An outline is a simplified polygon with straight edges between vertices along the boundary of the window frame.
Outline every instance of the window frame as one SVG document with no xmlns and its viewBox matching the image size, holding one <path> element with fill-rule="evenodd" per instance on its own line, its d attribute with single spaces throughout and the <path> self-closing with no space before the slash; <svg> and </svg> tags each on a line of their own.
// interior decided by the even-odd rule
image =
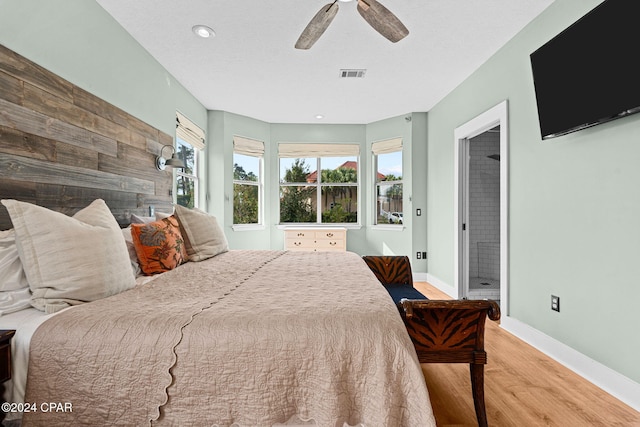
<svg viewBox="0 0 640 427">
<path fill-rule="evenodd" d="M 206 134 L 201 128 L 179 111 L 176 111 L 176 130 L 174 148 L 174 152 L 179 155 L 179 145 L 183 144 L 191 147 L 193 151 L 193 169 L 191 175 L 182 169 L 178 168 L 174 170 L 173 181 L 174 202 L 178 205 L 178 181 L 180 178 L 192 180 L 194 182 L 193 195 L 193 208 L 199 208 L 200 204 L 200 184 L 201 162 L 200 151 L 205 149 Z"/>
<path fill-rule="evenodd" d="M 176 195 L 175 198 L 175 203 L 178 204 L 178 182 L 180 178 L 191 180 L 194 182 L 193 196 L 194 208 L 199 208 L 200 205 L 199 200 L 199 189 L 200 179 L 198 174 L 199 170 L 199 150 L 187 141 L 185 141 L 179 137 L 176 137 L 176 147 L 175 145 L 176 152 L 179 152 L 178 148 L 181 143 L 185 145 L 190 146 L 193 150 L 194 155 L 193 168 L 193 174 L 190 174 L 184 171 L 184 169 L 178 168 L 175 170 L 174 189 Z"/>
<path fill-rule="evenodd" d="M 392 139 L 375 142 L 372 145 L 371 153 L 372 157 L 372 179 L 373 183 L 372 188 L 372 227 L 379 229 L 402 230 L 405 228 L 404 219 L 404 208 L 402 221 L 397 223 L 379 222 L 378 217 L 379 208 L 378 203 L 378 189 L 381 183 L 387 183 L 391 185 L 402 185 L 402 203 L 404 207 L 404 197 L 405 156 L 403 143 L 401 138 L 392 138 Z M 402 169 L 401 179 L 392 181 L 378 181 L 379 161 L 379 155 L 396 153 L 401 152 L 402 162 L 401 161 Z"/>
<path fill-rule="evenodd" d="M 233 154 L 234 158 L 233 163 L 235 168 L 235 154 L 244 155 L 250 157 L 254 157 L 258 159 L 258 181 L 254 181 L 238 180 L 234 177 L 232 181 L 233 189 L 233 197 L 235 201 L 235 185 L 249 185 L 258 187 L 258 222 L 254 223 L 235 223 L 235 213 L 232 214 L 233 220 L 232 228 L 235 230 L 264 229 L 264 155 L 258 156 L 253 156 L 239 153 L 234 150 Z"/>
<path fill-rule="evenodd" d="M 280 149 L 278 155 L 278 228 L 303 228 L 307 227 L 322 228 L 340 227 L 341 228 L 361 228 L 362 214 L 361 202 L 362 194 L 362 166 L 359 144 L 314 143 L 309 145 L 309 153 L 299 152 L 300 156 L 296 156 L 288 155 L 282 156 Z M 280 196 L 282 187 L 302 187 L 315 187 L 316 207 L 316 222 L 281 222 L 281 198 Z M 356 222 L 344 222 L 336 223 L 322 222 L 322 206 L 323 188 L 332 186 L 349 187 L 355 187 L 357 192 L 356 203 Z M 322 182 L 322 159 L 334 157 L 354 158 L 356 163 L 356 183 L 346 182 L 342 183 Z M 308 160 L 315 160 L 316 181 L 311 183 L 307 182 L 282 182 L 282 160 L 287 158 L 292 159 L 296 158 Z M 352 148 L 353 152 L 347 153 L 336 152 L 336 155 L 328 155 L 322 148 L 323 145 L 327 147 L 343 146 Z M 304 150 L 304 144 L 291 144 L 298 146 L 298 149 Z M 309 165 L 313 168 L 313 163 Z"/>
</svg>

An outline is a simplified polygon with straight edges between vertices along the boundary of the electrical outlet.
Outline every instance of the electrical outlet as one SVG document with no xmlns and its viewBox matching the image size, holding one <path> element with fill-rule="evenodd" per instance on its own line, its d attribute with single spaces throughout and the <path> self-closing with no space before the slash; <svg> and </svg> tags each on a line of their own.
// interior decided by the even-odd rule
<svg viewBox="0 0 640 427">
<path fill-rule="evenodd" d="M 554 311 L 560 312 L 560 297 L 552 295 L 551 296 L 551 309 Z"/>
<path fill-rule="evenodd" d="M 427 259 L 427 252 L 422 252 L 422 259 Z"/>
<path fill-rule="evenodd" d="M 416 254 L 416 258 L 418 259 L 422 259 L 422 254 L 421 252 L 417 252 Z"/>
<path fill-rule="evenodd" d="M 416 208 L 416 216 L 420 216 L 422 215 L 422 211 L 419 207 L 417 210 Z"/>
</svg>

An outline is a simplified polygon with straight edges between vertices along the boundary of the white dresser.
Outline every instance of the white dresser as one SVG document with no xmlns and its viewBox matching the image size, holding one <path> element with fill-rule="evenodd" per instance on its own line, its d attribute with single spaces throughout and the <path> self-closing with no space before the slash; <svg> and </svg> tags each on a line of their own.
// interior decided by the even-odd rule
<svg viewBox="0 0 640 427">
<path fill-rule="evenodd" d="M 285 238 L 284 249 L 298 251 L 346 251 L 346 228 L 319 228 L 315 229 L 311 228 L 306 228 L 302 229 L 285 229 Z"/>
</svg>

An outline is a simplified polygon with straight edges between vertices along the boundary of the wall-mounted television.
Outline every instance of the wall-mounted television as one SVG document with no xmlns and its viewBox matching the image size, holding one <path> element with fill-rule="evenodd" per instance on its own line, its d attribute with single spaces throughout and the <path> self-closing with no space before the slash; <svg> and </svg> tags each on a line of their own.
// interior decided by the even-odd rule
<svg viewBox="0 0 640 427">
<path fill-rule="evenodd" d="M 640 24 L 640 0 L 606 0 L 580 19 L 530 55 L 541 134 L 543 139 L 560 136 L 631 114 L 640 112 Z"/>
</svg>

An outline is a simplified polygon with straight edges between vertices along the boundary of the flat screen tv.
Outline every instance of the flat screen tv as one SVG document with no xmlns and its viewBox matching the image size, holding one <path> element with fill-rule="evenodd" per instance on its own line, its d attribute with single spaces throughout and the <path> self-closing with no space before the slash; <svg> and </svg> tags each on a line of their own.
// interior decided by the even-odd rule
<svg viewBox="0 0 640 427">
<path fill-rule="evenodd" d="M 541 134 L 543 139 L 560 136 L 635 113 L 640 111 L 640 20 L 640 0 L 606 0 L 586 15 L 530 55 Z"/>
</svg>

